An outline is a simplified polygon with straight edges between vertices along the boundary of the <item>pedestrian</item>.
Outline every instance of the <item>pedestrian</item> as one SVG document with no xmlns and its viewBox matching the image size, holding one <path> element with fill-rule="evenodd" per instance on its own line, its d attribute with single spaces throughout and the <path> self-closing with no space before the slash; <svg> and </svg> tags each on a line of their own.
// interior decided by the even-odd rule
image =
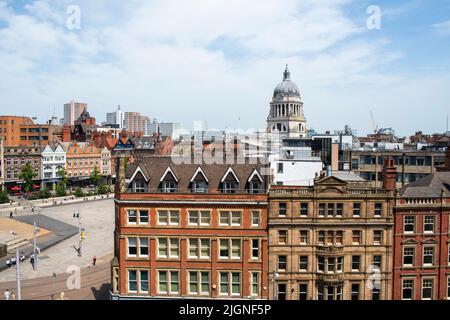
<svg viewBox="0 0 450 320">
<path fill-rule="evenodd" d="M 14 266 L 16 264 L 16 260 L 13 256 L 13 258 L 11 258 L 11 264 Z"/>
<path fill-rule="evenodd" d="M 20 259 L 21 264 L 24 260 L 25 262 L 25 256 L 23 253 L 22 256 L 21 255 Z"/>
<path fill-rule="evenodd" d="M 13 212 L 11 210 L 10 215 L 11 220 L 13 217 Z"/>
<path fill-rule="evenodd" d="M 96 264 L 96 261 L 97 259 L 95 255 L 93 258 L 93 266 L 97 265 Z"/>
<path fill-rule="evenodd" d="M 11 263 L 10 259 L 7 259 L 6 264 L 9 269 L 11 267 Z"/>
<path fill-rule="evenodd" d="M 9 289 L 6 289 L 6 290 L 4 294 L 4 300 L 10 300 L 10 294 Z"/>
</svg>

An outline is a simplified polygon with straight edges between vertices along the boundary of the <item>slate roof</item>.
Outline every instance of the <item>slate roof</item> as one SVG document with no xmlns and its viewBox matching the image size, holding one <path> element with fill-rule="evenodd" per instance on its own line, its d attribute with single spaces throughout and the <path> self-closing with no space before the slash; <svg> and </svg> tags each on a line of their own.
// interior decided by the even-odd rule
<svg viewBox="0 0 450 320">
<path fill-rule="evenodd" d="M 407 198 L 425 198 L 440 197 L 443 190 L 445 197 L 450 197 L 450 172 L 438 172 L 429 175 L 421 179 L 406 185 L 399 190 L 399 196 Z"/>
<path fill-rule="evenodd" d="M 160 181 L 169 166 L 178 180 L 178 192 L 190 192 L 190 187 L 191 180 L 199 167 L 202 169 L 209 181 L 208 185 L 210 193 L 219 192 L 221 181 L 228 170 L 230 166 L 240 182 L 238 185 L 237 193 L 246 193 L 247 182 L 256 168 L 264 181 L 264 176 L 261 171 L 261 164 L 246 163 L 246 164 L 193 164 L 177 164 L 172 161 L 171 157 L 157 156 L 159 157 L 147 157 L 133 163 L 127 164 L 126 177 L 127 180 L 131 178 L 137 169 L 139 167 L 147 178 L 149 179 L 149 183 L 148 187 L 151 192 L 160 188 Z M 256 178 L 259 181 L 258 175 L 253 175 L 253 182 Z M 261 188 L 265 190 L 265 184 L 263 180 Z"/>
</svg>

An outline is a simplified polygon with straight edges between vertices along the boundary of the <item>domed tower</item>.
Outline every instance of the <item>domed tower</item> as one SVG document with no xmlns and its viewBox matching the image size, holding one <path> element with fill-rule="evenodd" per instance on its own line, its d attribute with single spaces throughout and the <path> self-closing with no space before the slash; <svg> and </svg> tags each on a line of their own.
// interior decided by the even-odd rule
<svg viewBox="0 0 450 320">
<path fill-rule="evenodd" d="M 277 85 L 274 91 L 272 100 L 270 104 L 270 112 L 267 119 L 267 132 L 272 133 L 277 132 L 284 138 L 306 138 L 306 121 L 303 110 L 303 105 L 297 85 L 290 80 L 290 72 L 287 65 L 283 75 L 283 81 Z"/>
</svg>

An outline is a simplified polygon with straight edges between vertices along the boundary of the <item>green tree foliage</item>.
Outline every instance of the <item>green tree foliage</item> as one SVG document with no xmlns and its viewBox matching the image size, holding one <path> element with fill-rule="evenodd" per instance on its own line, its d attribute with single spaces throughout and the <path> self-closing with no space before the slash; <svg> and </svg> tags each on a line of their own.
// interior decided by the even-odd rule
<svg viewBox="0 0 450 320">
<path fill-rule="evenodd" d="M 0 204 L 7 203 L 9 202 L 9 197 L 6 191 L 0 191 Z"/>
<path fill-rule="evenodd" d="M 77 187 L 75 191 L 75 196 L 79 198 L 82 197 L 86 196 L 85 195 L 83 191 L 80 187 Z"/>
<path fill-rule="evenodd" d="M 56 189 L 56 196 L 58 197 L 62 197 L 67 195 L 66 186 L 62 181 L 60 181 L 57 186 Z"/>
<path fill-rule="evenodd" d="M 66 187 L 67 187 L 68 181 L 67 173 L 65 169 L 64 168 L 62 169 L 57 172 L 57 176 L 60 177 L 60 183 L 64 185 Z"/>
<path fill-rule="evenodd" d="M 106 184 L 102 182 L 99 186 L 98 189 L 98 194 L 102 194 L 100 195 L 106 194 L 110 192 L 110 188 Z"/>
<path fill-rule="evenodd" d="M 21 168 L 19 174 L 19 178 L 23 180 L 24 184 L 23 186 L 23 190 L 27 193 L 31 191 L 32 189 L 33 184 L 33 180 L 37 175 L 37 174 L 34 170 L 30 162 L 28 162 L 23 166 Z"/>
<path fill-rule="evenodd" d="M 97 167 L 98 166 L 95 166 L 93 171 L 90 176 L 90 179 L 92 183 L 97 187 L 103 178 L 102 174 L 100 172 Z"/>
</svg>

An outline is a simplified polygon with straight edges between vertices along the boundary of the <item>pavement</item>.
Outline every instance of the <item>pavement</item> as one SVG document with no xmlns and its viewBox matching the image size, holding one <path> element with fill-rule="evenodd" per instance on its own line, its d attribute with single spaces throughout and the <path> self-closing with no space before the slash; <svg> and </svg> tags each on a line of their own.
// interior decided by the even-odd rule
<svg viewBox="0 0 450 320">
<path fill-rule="evenodd" d="M 66 228 L 69 229 L 65 224 L 57 225 L 61 222 L 68 225 L 74 230 L 78 231 L 78 219 L 73 218 L 73 212 L 79 212 L 81 219 L 81 226 L 85 229 L 86 237 L 82 244 L 82 257 L 78 256 L 76 249 L 78 246 L 78 234 L 69 237 L 44 250 L 41 247 L 41 252 L 37 266 L 37 270 L 33 270 L 32 266 L 29 262 L 21 264 L 21 279 L 23 280 L 50 277 L 55 273 L 59 276 L 61 274 L 66 274 L 67 270 L 74 266 L 76 266 L 82 269 L 87 268 L 91 265 L 93 255 L 98 258 L 112 255 L 113 250 L 114 212 L 114 203 L 112 198 L 94 201 L 85 201 L 59 206 L 54 206 L 47 208 L 43 208 L 39 211 L 41 215 L 46 216 L 41 221 L 43 227 L 56 230 L 56 234 L 63 232 Z M 0 287 L 3 287 L 2 282 L 8 282 L 15 281 L 16 277 L 16 268 L 11 268 L 0 272 Z M 17 219 L 32 221 L 34 216 L 29 217 L 19 214 Z"/>
<path fill-rule="evenodd" d="M 110 270 L 110 261 L 112 258 L 112 253 L 97 260 L 96 266 L 91 265 L 80 270 L 80 285 L 78 289 L 69 289 L 67 281 L 70 274 L 57 274 L 56 277 L 50 276 L 33 279 L 25 280 L 21 282 L 21 296 L 22 300 L 109 300 L 111 287 Z M 15 293 L 17 300 L 17 290 L 15 281 L 0 283 L 0 290 L 1 296 L 8 288 L 11 293 Z M 63 299 L 60 298 L 63 291 Z M 69 283 L 73 283 L 71 280 Z"/>
<path fill-rule="evenodd" d="M 34 214 L 36 215 L 20 216 L 15 219 L 2 219 L 7 221 L 16 220 L 21 224 L 26 224 L 32 228 L 35 221 L 37 226 L 40 230 L 40 235 L 36 240 L 36 245 L 42 252 L 68 238 L 78 234 L 78 227 L 65 223 L 42 214 Z M 32 241 L 26 246 L 22 247 L 19 249 L 28 259 L 33 252 Z M 0 259 L 0 271 L 7 270 L 6 261 L 10 255 Z M 31 238 L 26 239 L 32 239 L 32 235 Z"/>
</svg>

